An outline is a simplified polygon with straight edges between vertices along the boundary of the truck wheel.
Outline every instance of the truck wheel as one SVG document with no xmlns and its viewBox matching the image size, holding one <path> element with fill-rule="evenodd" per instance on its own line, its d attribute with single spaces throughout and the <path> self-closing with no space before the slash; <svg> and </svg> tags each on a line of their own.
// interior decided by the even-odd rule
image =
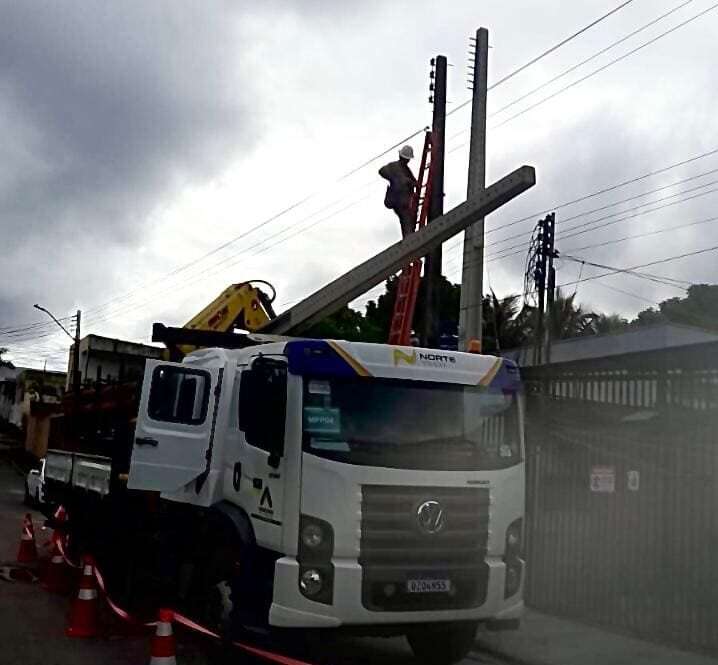
<svg viewBox="0 0 718 665">
<path fill-rule="evenodd" d="M 452 623 L 427 625 L 419 625 L 407 633 L 407 639 L 416 659 L 423 665 L 452 665 L 462 660 L 469 652 L 473 646 L 478 625 L 478 622 L 458 622 Z"/>
<path fill-rule="evenodd" d="M 28 506 L 30 506 L 32 502 L 32 498 L 29 489 L 27 482 L 25 482 L 24 504 Z"/>
<path fill-rule="evenodd" d="M 240 544 L 233 534 L 223 533 L 208 542 L 208 555 L 195 562 L 195 576 L 193 596 L 191 603 L 194 607 L 194 614 L 201 624 L 222 635 L 226 635 L 230 626 L 230 616 L 232 609 L 232 588 L 237 569 L 236 562 L 239 556 Z"/>
</svg>

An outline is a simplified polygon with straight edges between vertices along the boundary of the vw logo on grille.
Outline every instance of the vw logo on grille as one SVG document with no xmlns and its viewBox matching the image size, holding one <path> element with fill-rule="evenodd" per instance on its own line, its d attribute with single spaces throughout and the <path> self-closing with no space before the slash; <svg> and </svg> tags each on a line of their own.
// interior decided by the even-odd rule
<svg viewBox="0 0 718 665">
<path fill-rule="evenodd" d="M 420 530 L 427 534 L 436 534 L 442 531 L 445 525 L 445 516 L 444 511 L 440 503 L 435 500 L 427 500 L 419 505 L 416 512 L 417 524 Z"/>
</svg>

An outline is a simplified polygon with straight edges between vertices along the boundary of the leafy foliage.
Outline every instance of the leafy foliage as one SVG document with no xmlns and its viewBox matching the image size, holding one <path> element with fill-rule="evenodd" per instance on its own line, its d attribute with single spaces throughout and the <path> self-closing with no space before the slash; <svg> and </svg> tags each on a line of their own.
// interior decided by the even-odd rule
<svg viewBox="0 0 718 665">
<path fill-rule="evenodd" d="M 718 285 L 699 284 L 691 286 L 684 298 L 671 298 L 661 302 L 658 308 L 648 308 L 642 311 L 630 322 L 619 314 L 587 311 L 576 299 L 576 293 L 566 295 L 559 290 L 556 295 L 552 313 L 546 315 L 545 325 L 549 328 L 554 340 L 587 335 L 611 334 L 642 326 L 670 322 L 700 327 L 718 331 Z M 368 302 L 364 313 L 345 307 L 312 328 L 306 336 L 355 341 L 385 342 L 388 336 L 393 306 L 398 286 L 398 277 L 393 276 L 385 283 L 385 291 L 376 299 Z M 494 353 L 530 344 L 534 341 L 536 322 L 536 310 L 522 304 L 520 295 L 510 295 L 500 298 L 492 290 L 482 301 L 483 348 L 486 353 Z M 460 302 L 460 285 L 451 283 L 443 276 L 439 286 L 441 333 L 457 334 Z M 417 299 L 414 322 L 415 331 L 423 330 L 425 292 L 422 283 Z"/>
<path fill-rule="evenodd" d="M 0 367 L 6 367 L 11 369 L 15 367 L 14 366 L 13 363 L 8 360 L 3 359 L 2 356 L 8 352 L 8 349 L 4 347 L 0 347 Z"/>
</svg>

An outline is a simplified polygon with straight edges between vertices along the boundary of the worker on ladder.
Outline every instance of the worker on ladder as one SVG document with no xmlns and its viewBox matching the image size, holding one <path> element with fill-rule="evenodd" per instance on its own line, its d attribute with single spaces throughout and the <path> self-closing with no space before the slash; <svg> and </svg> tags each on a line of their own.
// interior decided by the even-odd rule
<svg viewBox="0 0 718 665">
<path fill-rule="evenodd" d="M 388 163 L 379 170 L 379 175 L 390 182 L 387 189 L 384 204 L 388 208 L 394 210 L 399 219 L 403 238 L 413 232 L 416 223 L 415 212 L 412 207 L 412 198 L 417 185 L 417 180 L 408 165 L 409 161 L 415 156 L 411 146 L 406 145 L 399 150 L 399 157 L 397 161 Z"/>
</svg>

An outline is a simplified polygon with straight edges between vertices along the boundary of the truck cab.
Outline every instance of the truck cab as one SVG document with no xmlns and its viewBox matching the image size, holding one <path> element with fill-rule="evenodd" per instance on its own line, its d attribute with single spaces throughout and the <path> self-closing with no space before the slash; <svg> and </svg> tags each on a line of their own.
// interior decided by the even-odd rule
<svg viewBox="0 0 718 665">
<path fill-rule="evenodd" d="M 357 628 L 369 633 L 392 629 L 407 634 L 416 653 L 431 648 L 437 641 L 469 643 L 480 620 L 513 626 L 521 615 L 524 571 L 522 540 L 524 507 L 523 406 L 518 369 L 511 361 L 491 356 L 410 347 L 323 340 L 288 340 L 236 350 L 206 349 L 188 354 L 182 363 L 147 362 L 129 472 L 128 489 L 160 492 L 163 500 L 223 513 L 236 531 L 238 565 L 264 578 L 266 621 L 270 626 L 300 628 Z"/>
</svg>

